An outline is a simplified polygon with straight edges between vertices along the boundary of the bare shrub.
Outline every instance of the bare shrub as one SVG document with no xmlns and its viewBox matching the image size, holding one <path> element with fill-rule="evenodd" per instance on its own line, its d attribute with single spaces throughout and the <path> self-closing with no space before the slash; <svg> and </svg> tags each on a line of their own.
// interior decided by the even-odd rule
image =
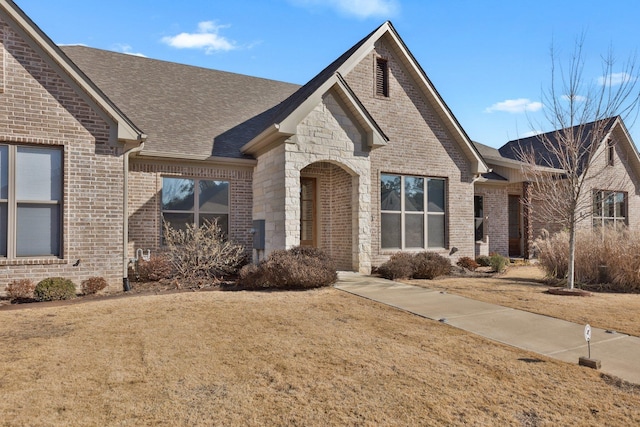
<svg viewBox="0 0 640 427">
<path fill-rule="evenodd" d="M 137 269 L 137 280 L 144 282 L 155 281 L 172 278 L 174 274 L 174 269 L 172 264 L 168 257 L 163 255 L 152 255 L 147 262 L 143 259 L 138 260 Z"/>
<path fill-rule="evenodd" d="M 406 252 L 397 252 L 391 256 L 389 260 L 382 264 L 377 270 L 378 274 L 382 277 L 392 280 L 399 279 L 407 279 L 412 277 L 414 272 L 413 259 L 413 255 Z"/>
<path fill-rule="evenodd" d="M 306 289 L 327 286 L 331 285 L 337 281 L 337 274 L 334 262 L 323 250 L 315 248 L 295 247 L 289 250 L 277 250 L 272 252 L 269 257 L 258 265 L 246 265 L 240 270 L 239 279 L 239 284 L 248 289 L 263 289 L 267 288 L 290 289 Z"/>
<path fill-rule="evenodd" d="M 108 285 L 107 281 L 102 277 L 91 277 L 86 279 L 81 282 L 81 287 L 83 294 L 87 295 L 94 294 L 106 288 Z"/>
<path fill-rule="evenodd" d="M 414 255 L 412 261 L 413 269 L 413 273 L 411 277 L 418 279 L 433 279 L 440 276 L 450 274 L 451 270 L 451 261 L 448 259 L 434 252 L 421 252 Z"/>
<path fill-rule="evenodd" d="M 208 221 L 199 227 L 193 224 L 188 224 L 185 230 L 175 229 L 165 222 L 164 227 L 167 250 L 166 254 L 178 277 L 186 281 L 198 282 L 202 280 L 217 280 L 224 276 L 237 273 L 239 269 L 246 261 L 245 249 L 242 245 L 228 240 L 216 221 Z"/>
<path fill-rule="evenodd" d="M 461 257 L 457 262 L 456 264 L 460 267 L 464 268 L 471 271 L 475 271 L 479 266 L 480 268 L 480 264 L 473 259 L 469 257 Z"/>
<path fill-rule="evenodd" d="M 28 279 L 17 279 L 7 284 L 5 290 L 9 299 L 13 301 L 18 300 L 26 300 L 34 298 L 34 292 L 36 285 L 32 280 Z"/>
</svg>

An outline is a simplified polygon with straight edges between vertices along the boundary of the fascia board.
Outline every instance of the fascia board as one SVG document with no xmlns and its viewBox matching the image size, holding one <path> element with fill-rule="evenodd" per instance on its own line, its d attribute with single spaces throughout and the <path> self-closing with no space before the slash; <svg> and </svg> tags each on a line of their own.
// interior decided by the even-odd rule
<svg viewBox="0 0 640 427">
<path fill-rule="evenodd" d="M 26 15 L 12 1 L 0 0 L 0 14 L 10 26 L 13 21 L 12 27 L 34 48 L 43 56 L 50 58 L 57 71 L 63 76 L 68 76 L 70 84 L 88 96 L 90 102 L 107 114 L 109 118 L 117 124 L 118 131 L 117 136 L 119 140 L 123 142 L 130 141 L 141 142 L 146 139 L 146 135 L 141 131 L 120 111 L 97 88 L 60 50 Z"/>
</svg>

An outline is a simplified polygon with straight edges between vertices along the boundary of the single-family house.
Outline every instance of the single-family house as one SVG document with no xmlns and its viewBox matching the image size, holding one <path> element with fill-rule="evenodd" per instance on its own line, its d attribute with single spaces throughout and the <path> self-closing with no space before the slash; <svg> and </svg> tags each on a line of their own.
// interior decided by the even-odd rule
<svg viewBox="0 0 640 427">
<path fill-rule="evenodd" d="M 472 142 L 390 22 L 385 22 L 337 58 L 303 86 L 79 46 L 57 46 L 10 0 L 0 0 L 0 271 L 0 287 L 14 279 L 62 276 L 78 282 L 91 276 L 104 276 L 114 291 L 127 283 L 127 269 L 138 251 L 162 252 L 163 221 L 178 228 L 216 218 L 230 239 L 243 244 L 258 261 L 274 250 L 301 245 L 320 247 L 332 256 L 340 269 L 368 273 L 398 251 L 435 251 L 454 260 L 491 252 L 524 257 L 538 227 L 521 207 L 529 185 L 523 178 L 520 162 L 503 149 L 498 150 Z M 614 167 L 630 177 L 628 188 L 601 188 L 604 199 L 624 192 L 624 222 L 635 225 L 638 221 L 629 211 L 638 205 L 638 154 L 621 120 L 612 125 Z"/>
<path fill-rule="evenodd" d="M 325 249 L 342 269 L 366 273 L 398 250 L 431 250 L 455 257 L 474 255 L 472 204 L 475 180 L 490 169 L 389 21 L 375 29 L 303 86 L 284 83 L 77 46 L 58 47 L 10 0 L 1 0 L 4 107 L 0 133 L 8 158 L 9 195 L 3 199 L 8 213 L 3 281 L 23 277 L 65 276 L 78 281 L 90 275 L 103 275 L 115 287 L 126 275 L 127 264 L 137 249 L 161 251 L 163 219 L 177 227 L 217 217 L 231 238 L 253 249 L 257 259 L 276 249 L 308 244 Z M 36 177 L 33 206 L 27 206 L 21 192 L 24 166 Z M 23 151 L 36 153 L 26 159 Z"/>
</svg>

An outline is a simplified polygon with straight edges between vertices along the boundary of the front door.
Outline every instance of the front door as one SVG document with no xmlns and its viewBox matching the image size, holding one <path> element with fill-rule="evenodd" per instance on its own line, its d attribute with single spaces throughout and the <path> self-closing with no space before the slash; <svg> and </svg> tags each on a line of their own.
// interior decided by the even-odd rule
<svg viewBox="0 0 640 427">
<path fill-rule="evenodd" d="M 300 208 L 301 212 L 300 217 L 300 246 L 313 247 L 317 247 L 316 236 L 316 179 L 301 177 L 300 194 Z"/>
<path fill-rule="evenodd" d="M 509 256 L 516 257 L 522 256 L 521 246 L 521 239 L 522 235 L 521 230 L 521 209 L 520 196 L 516 195 L 509 195 L 508 200 L 508 220 Z"/>
</svg>

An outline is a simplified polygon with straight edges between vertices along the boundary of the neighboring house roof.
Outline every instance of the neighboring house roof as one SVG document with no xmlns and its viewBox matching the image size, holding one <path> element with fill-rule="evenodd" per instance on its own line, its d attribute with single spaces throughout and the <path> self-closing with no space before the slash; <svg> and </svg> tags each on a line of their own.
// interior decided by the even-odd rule
<svg viewBox="0 0 640 427">
<path fill-rule="evenodd" d="M 96 107 L 109 119 L 117 125 L 117 138 L 122 142 L 130 142 L 139 143 L 145 140 L 146 135 L 71 61 L 62 51 L 12 0 L 0 0 L 0 17 L 15 31 L 58 72 L 58 74 L 80 94 L 84 96 L 85 100 Z"/>
<path fill-rule="evenodd" d="M 346 75 L 370 53 L 379 39 L 386 37 L 396 51 L 411 75 L 415 79 L 425 96 L 472 164 L 473 173 L 484 173 L 490 170 L 455 117 L 435 88 L 420 65 L 408 49 L 390 22 L 387 21 L 353 46 L 287 99 L 278 107 L 262 132 L 242 148 L 245 152 L 258 152 L 262 147 L 293 134 L 295 126 L 319 101 L 329 88 L 336 87 L 352 97 L 351 101 L 356 104 L 356 114 L 370 121 L 366 124 L 373 135 L 373 142 L 370 137 L 369 145 L 383 145 L 387 138 L 359 102 L 342 77 Z"/>
<path fill-rule="evenodd" d="M 204 160 L 212 157 L 247 158 L 238 149 L 261 130 L 277 105 L 298 89 L 299 85 L 140 57 L 79 46 L 64 46 L 63 50 L 133 121 L 147 131 L 148 139 L 142 154 L 166 157 Z"/>
<path fill-rule="evenodd" d="M 600 145 L 606 138 L 613 128 L 615 124 L 619 122 L 619 116 L 591 122 L 583 125 L 578 125 L 568 128 L 560 129 L 545 133 L 510 141 L 499 149 L 499 153 L 505 157 L 514 160 L 521 160 L 522 153 L 528 153 L 533 152 L 535 156 L 535 163 L 539 166 L 560 169 L 562 168 L 558 157 L 549 152 L 545 145 L 546 144 L 557 146 L 562 138 L 571 135 L 580 141 L 580 155 L 582 163 L 579 167 L 579 171 L 583 168 L 584 164 L 588 157 L 585 155 L 593 150 L 593 144 Z M 595 132 L 599 134 L 594 138 Z"/>
</svg>

